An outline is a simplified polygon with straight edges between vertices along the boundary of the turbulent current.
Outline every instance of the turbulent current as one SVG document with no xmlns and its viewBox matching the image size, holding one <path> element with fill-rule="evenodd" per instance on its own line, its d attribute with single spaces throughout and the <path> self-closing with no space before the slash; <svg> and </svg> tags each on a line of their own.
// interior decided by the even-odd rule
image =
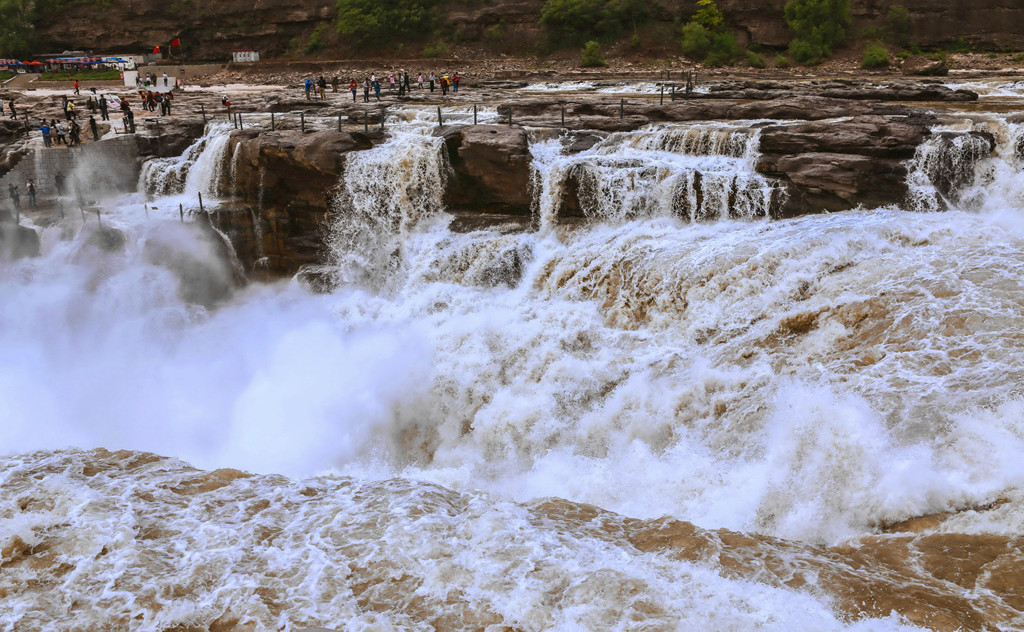
<svg viewBox="0 0 1024 632">
<path fill-rule="evenodd" d="M 996 156 L 973 159 L 968 140 L 923 147 L 911 168 L 911 208 L 866 209 L 780 221 L 766 219 L 776 185 L 753 171 L 758 125 L 666 126 L 610 136 L 583 153 L 566 154 L 560 141 L 539 135 L 532 141 L 537 230 L 454 232 L 442 199 L 449 168 L 439 142 L 412 115 L 380 146 L 348 156 L 326 242 L 337 288 L 317 295 L 297 280 L 241 286 L 220 235 L 179 222 L 178 202 L 230 190 L 227 127 L 214 127 L 181 158 L 149 162 L 137 193 L 111 201 L 103 225 L 41 221 L 42 256 L 0 264 L 0 626 L 0 630 L 292 630 L 314 625 L 340 630 L 883 630 L 950 629 L 944 612 L 978 612 L 976 629 L 1021 629 L 1024 598 L 1011 580 L 1021 570 L 1024 509 L 1024 209 L 1015 125 L 999 121 Z M 970 586 L 929 566 L 949 533 L 984 550 L 974 559 L 996 560 Z M 580 177 L 583 223 L 557 222 L 561 186 Z M 935 618 L 911 622 L 895 597 L 909 583 Z M 889 532 L 893 524 L 947 511 L 953 516 L 920 526 L 921 540 Z M 952 193 L 933 185 L 941 169 L 967 171 Z M 115 228 L 124 246 L 109 246 Z"/>
</svg>

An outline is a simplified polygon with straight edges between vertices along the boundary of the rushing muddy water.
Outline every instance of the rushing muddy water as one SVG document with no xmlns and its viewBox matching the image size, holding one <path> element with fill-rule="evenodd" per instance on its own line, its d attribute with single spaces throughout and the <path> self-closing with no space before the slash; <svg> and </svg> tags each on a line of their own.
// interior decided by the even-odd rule
<svg viewBox="0 0 1024 632">
<path fill-rule="evenodd" d="M 441 199 L 448 168 L 439 140 L 427 136 L 430 111 L 394 114 L 390 141 L 350 157 L 338 188 L 339 218 L 328 232 L 329 262 L 339 286 L 329 294 L 313 294 L 297 281 L 237 288 L 219 236 L 178 223 L 178 201 L 230 191 L 229 128 L 215 127 L 181 158 L 149 162 L 137 194 L 109 201 L 104 228 L 71 220 L 41 226 L 43 251 L 39 258 L 0 263 L 0 486 L 0 630 L 283 630 L 318 624 L 340 630 L 514 629 L 519 630 L 887 630 L 1019 627 L 1024 606 L 1002 577 L 1020 568 L 1020 555 L 986 570 L 987 585 L 919 578 L 912 563 L 860 564 L 847 549 L 912 546 L 899 539 L 868 541 L 887 525 L 929 514 L 969 509 L 925 529 L 940 536 L 996 538 L 1010 552 L 1024 531 L 1024 398 L 1024 207 L 1019 127 L 996 118 L 966 126 L 994 131 L 1000 148 L 992 158 L 974 159 L 969 140 L 923 147 L 911 169 L 912 198 L 907 209 L 868 209 L 775 222 L 766 219 L 775 185 L 753 171 L 757 122 L 659 127 L 610 136 L 585 152 L 566 156 L 561 142 L 539 134 L 533 144 L 538 231 L 453 233 Z M 687 555 L 694 531 L 662 550 L 649 544 L 663 516 L 715 531 L 722 556 Z M 560 191 L 573 171 L 586 181 L 580 201 L 587 223 L 559 224 Z M 879 594 L 900 592 L 901 582 L 919 582 L 938 597 L 889 608 Z M 936 172 L 962 170 L 952 190 L 935 187 Z M 103 237 L 111 227 L 124 233 L 123 248 Z M 156 194 L 150 216 L 140 214 L 144 193 Z"/>
</svg>

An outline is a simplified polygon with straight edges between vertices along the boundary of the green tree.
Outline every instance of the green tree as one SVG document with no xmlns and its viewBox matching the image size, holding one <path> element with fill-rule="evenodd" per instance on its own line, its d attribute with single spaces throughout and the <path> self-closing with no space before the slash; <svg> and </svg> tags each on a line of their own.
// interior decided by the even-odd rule
<svg viewBox="0 0 1024 632">
<path fill-rule="evenodd" d="M 18 58 L 27 56 L 31 54 L 35 38 L 33 4 L 31 0 L 0 0 L 0 57 L 11 58 Z"/>
<path fill-rule="evenodd" d="M 833 47 L 844 40 L 850 23 L 850 11 L 849 0 L 791 0 L 785 6 L 784 13 L 787 23 L 795 36 L 789 47 L 790 54 L 800 63 L 809 64 L 818 63 L 832 54 Z"/>
<path fill-rule="evenodd" d="M 421 38 L 430 34 L 436 20 L 435 0 L 338 0 L 336 19 L 338 33 L 352 38 L 356 44 L 363 46 L 378 46 L 390 42 L 413 38 Z"/>
<path fill-rule="evenodd" d="M 546 0 L 541 11 L 540 23 L 571 43 L 580 43 L 593 39 L 607 39 L 619 36 L 627 24 L 635 30 L 651 18 L 647 0 Z"/>
<path fill-rule="evenodd" d="M 724 65 L 736 60 L 742 55 L 742 50 L 734 37 L 725 24 L 724 17 L 713 0 L 698 0 L 698 9 L 687 24 L 683 26 L 681 44 L 685 55 L 714 66 Z"/>
<path fill-rule="evenodd" d="M 598 42 L 593 40 L 586 43 L 581 52 L 581 66 L 586 67 L 605 67 L 608 65 L 604 58 Z"/>
</svg>

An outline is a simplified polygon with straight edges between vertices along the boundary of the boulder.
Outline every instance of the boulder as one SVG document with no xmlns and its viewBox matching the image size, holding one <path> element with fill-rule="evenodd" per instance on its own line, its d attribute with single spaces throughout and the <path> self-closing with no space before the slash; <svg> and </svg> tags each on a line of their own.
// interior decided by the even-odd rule
<svg viewBox="0 0 1024 632">
<path fill-rule="evenodd" d="M 710 85 L 707 94 L 695 94 L 692 98 L 717 99 L 768 100 L 799 96 L 813 96 L 851 100 L 963 102 L 977 100 L 979 94 L 968 90 L 955 90 L 937 83 L 905 80 L 887 80 L 883 82 L 858 79 L 832 79 L 803 82 L 756 81 L 752 80 L 716 82 Z"/>
<path fill-rule="evenodd" d="M 343 169 L 346 153 L 372 148 L 371 136 L 357 132 L 324 131 L 308 133 L 292 130 L 266 132 L 253 129 L 233 133 L 230 142 L 237 146 L 235 186 L 243 201 L 213 208 L 211 222 L 229 238 L 239 260 L 247 272 L 257 271 L 266 278 L 292 275 L 304 265 L 320 263 L 322 247 L 321 228 Z"/>
<path fill-rule="evenodd" d="M 839 153 L 812 152 L 792 155 L 765 155 L 757 162 L 757 169 L 760 173 L 783 180 L 786 186 L 787 198 L 777 213 L 777 217 L 788 217 L 802 214 L 849 210 L 860 205 L 871 207 L 897 203 L 903 200 L 907 195 L 906 170 L 903 161 L 862 155 Z"/>
<path fill-rule="evenodd" d="M 901 203 L 907 195 L 906 161 L 914 156 L 918 147 L 930 136 L 929 125 L 933 120 L 926 116 L 903 117 L 859 116 L 844 121 L 812 122 L 788 126 L 771 126 L 762 130 L 760 142 L 761 155 L 756 164 L 757 172 L 782 180 L 787 194 L 786 199 L 776 211 L 778 216 L 791 216 L 808 213 L 848 210 L 862 205 L 870 207 Z"/>
<path fill-rule="evenodd" d="M 945 60 L 939 59 L 933 59 L 922 56 L 916 56 L 905 59 L 900 70 L 904 76 L 947 76 L 949 72 L 949 67 Z"/>
<path fill-rule="evenodd" d="M 531 158 L 527 133 L 523 127 L 502 125 L 475 125 L 471 126 L 443 128 L 434 133 L 444 138 L 453 172 L 448 185 L 446 204 L 452 209 L 517 214 L 530 214 L 532 205 Z"/>
<path fill-rule="evenodd" d="M 811 122 L 794 125 L 772 126 L 763 129 L 760 138 L 760 149 L 763 154 L 796 154 L 814 152 L 852 154 L 892 158 L 909 158 L 913 156 L 917 148 L 929 134 L 928 124 L 933 121 L 925 117 L 889 117 L 869 115 L 856 117 L 844 122 Z"/>
</svg>

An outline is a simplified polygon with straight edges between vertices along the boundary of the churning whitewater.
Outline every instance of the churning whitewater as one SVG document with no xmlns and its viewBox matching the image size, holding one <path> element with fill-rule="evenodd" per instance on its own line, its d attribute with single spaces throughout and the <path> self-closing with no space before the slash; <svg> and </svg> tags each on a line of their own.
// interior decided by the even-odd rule
<svg viewBox="0 0 1024 632">
<path fill-rule="evenodd" d="M 207 222 L 180 223 L 179 203 L 192 211 L 197 191 L 215 200 L 232 194 L 231 127 L 215 124 L 181 157 L 146 163 L 137 192 L 108 202 L 104 223 L 40 222 L 42 256 L 0 263 L 0 487 L 0 630 L 297 629 L 310 624 L 353 630 L 502 629 L 535 630 L 918 630 L 894 611 L 844 604 L 828 586 L 847 587 L 842 548 L 891 524 L 934 513 L 965 510 L 930 531 L 1018 537 L 1024 526 L 1024 397 L 1024 171 L 1014 151 L 1022 129 L 997 118 L 973 127 L 996 131 L 997 154 L 979 160 L 969 135 L 922 147 L 911 166 L 909 208 L 879 208 L 771 222 L 777 184 L 754 171 L 760 123 L 664 125 L 609 135 L 586 151 L 567 155 L 564 140 L 535 131 L 532 141 L 536 230 L 452 231 L 443 199 L 448 159 L 425 118 L 411 108 L 393 117 L 387 142 L 348 156 L 325 239 L 330 292 L 313 292 L 303 279 L 245 286 L 227 241 Z M 775 560 L 790 570 L 739 571 L 724 560 L 674 555 L 647 542 L 672 520 L 758 543 L 748 559 Z M 578 178 L 583 222 L 558 222 L 568 177 Z M 895 580 L 867 570 L 863 585 Z M 934 184 L 952 170 L 956 190 Z"/>
</svg>

